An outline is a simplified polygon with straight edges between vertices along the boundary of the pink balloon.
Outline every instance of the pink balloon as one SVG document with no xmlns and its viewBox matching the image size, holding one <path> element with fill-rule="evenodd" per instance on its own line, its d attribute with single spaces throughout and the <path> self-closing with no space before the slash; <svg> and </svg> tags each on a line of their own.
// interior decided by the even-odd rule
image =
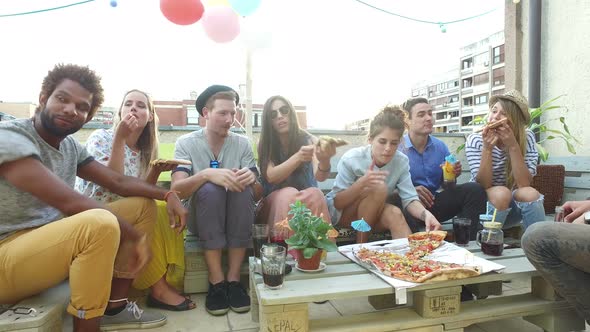
<svg viewBox="0 0 590 332">
<path fill-rule="evenodd" d="M 205 32 L 210 39 L 218 43 L 224 43 L 229 42 L 236 38 L 240 32 L 239 17 L 231 7 L 221 6 L 216 7 L 211 7 L 206 9 L 202 19 L 202 24 Z"/>
<path fill-rule="evenodd" d="M 200 0 L 160 0 L 160 7 L 161 11 L 166 18 L 173 23 L 180 25 L 189 25 L 194 23 L 201 19 L 204 11 L 204 7 Z"/>
</svg>

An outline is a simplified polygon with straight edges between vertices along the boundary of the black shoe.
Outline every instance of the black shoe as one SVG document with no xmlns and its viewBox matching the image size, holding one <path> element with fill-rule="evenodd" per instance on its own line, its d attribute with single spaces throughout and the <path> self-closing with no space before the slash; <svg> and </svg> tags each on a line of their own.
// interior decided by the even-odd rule
<svg viewBox="0 0 590 332">
<path fill-rule="evenodd" d="M 244 287 L 239 283 L 241 282 L 233 281 L 228 283 L 227 291 L 229 303 L 230 308 L 235 312 L 242 313 L 246 312 L 250 310 L 250 297 Z"/>
<path fill-rule="evenodd" d="M 470 301 L 471 301 L 474 299 L 474 295 L 473 294 L 467 287 L 463 286 L 462 285 L 461 298 L 461 302 Z"/>
<path fill-rule="evenodd" d="M 227 281 L 223 281 L 214 285 L 209 282 L 209 287 L 206 299 L 205 305 L 207 312 L 213 315 L 217 316 L 226 314 L 229 310 L 229 303 L 227 293 Z"/>
</svg>

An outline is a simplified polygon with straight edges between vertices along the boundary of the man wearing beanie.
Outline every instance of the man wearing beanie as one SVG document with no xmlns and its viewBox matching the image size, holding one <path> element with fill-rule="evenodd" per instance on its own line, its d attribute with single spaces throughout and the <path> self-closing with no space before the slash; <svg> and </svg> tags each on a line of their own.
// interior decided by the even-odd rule
<svg viewBox="0 0 590 332">
<path fill-rule="evenodd" d="M 213 315 L 224 315 L 231 309 L 236 312 L 247 312 L 250 308 L 250 299 L 244 287 L 240 283 L 240 269 L 251 240 L 250 236 L 255 210 L 254 189 L 258 173 L 249 138 L 231 132 L 239 99 L 237 93 L 229 87 L 221 85 L 212 85 L 202 92 L 196 100 L 196 108 L 206 121 L 205 128 L 182 136 L 176 141 L 174 158 L 190 160 L 193 164 L 188 166 L 182 165 L 175 169 L 172 176 L 172 190 L 178 191 L 180 197 L 189 199 L 189 217 L 187 225 L 191 232 L 197 234 L 201 245 L 205 252 L 205 259 L 208 270 L 209 288 L 206 300 L 206 310 Z M 228 264 L 227 275 L 224 274 L 222 266 L 222 251 L 226 247 L 228 252 Z"/>
</svg>

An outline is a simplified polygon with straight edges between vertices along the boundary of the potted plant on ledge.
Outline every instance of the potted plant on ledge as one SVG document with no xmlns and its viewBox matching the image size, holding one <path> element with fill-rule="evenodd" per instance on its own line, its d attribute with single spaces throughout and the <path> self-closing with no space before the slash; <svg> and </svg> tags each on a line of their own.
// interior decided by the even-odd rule
<svg viewBox="0 0 590 332">
<path fill-rule="evenodd" d="M 321 216 L 315 216 L 300 200 L 295 203 L 290 205 L 289 215 L 292 216 L 289 222 L 289 228 L 295 233 L 286 240 L 290 248 L 298 251 L 298 256 L 297 263 L 299 268 L 305 270 L 318 270 L 320 266 L 320 261 L 323 251 L 337 251 L 337 245 L 329 239 L 329 233 L 336 232 L 331 224 L 325 222 Z"/>
</svg>

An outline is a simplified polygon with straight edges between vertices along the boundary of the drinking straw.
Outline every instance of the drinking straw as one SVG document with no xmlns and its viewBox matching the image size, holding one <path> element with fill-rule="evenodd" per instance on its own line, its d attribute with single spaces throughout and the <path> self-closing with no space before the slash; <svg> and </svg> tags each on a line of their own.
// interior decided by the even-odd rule
<svg viewBox="0 0 590 332">
<path fill-rule="evenodd" d="M 495 222 L 496 212 L 497 214 L 497 210 L 498 209 L 494 208 L 494 212 L 492 218 L 492 222 Z M 488 233 L 488 237 L 487 241 L 489 241 L 491 236 L 491 232 Z"/>
</svg>

